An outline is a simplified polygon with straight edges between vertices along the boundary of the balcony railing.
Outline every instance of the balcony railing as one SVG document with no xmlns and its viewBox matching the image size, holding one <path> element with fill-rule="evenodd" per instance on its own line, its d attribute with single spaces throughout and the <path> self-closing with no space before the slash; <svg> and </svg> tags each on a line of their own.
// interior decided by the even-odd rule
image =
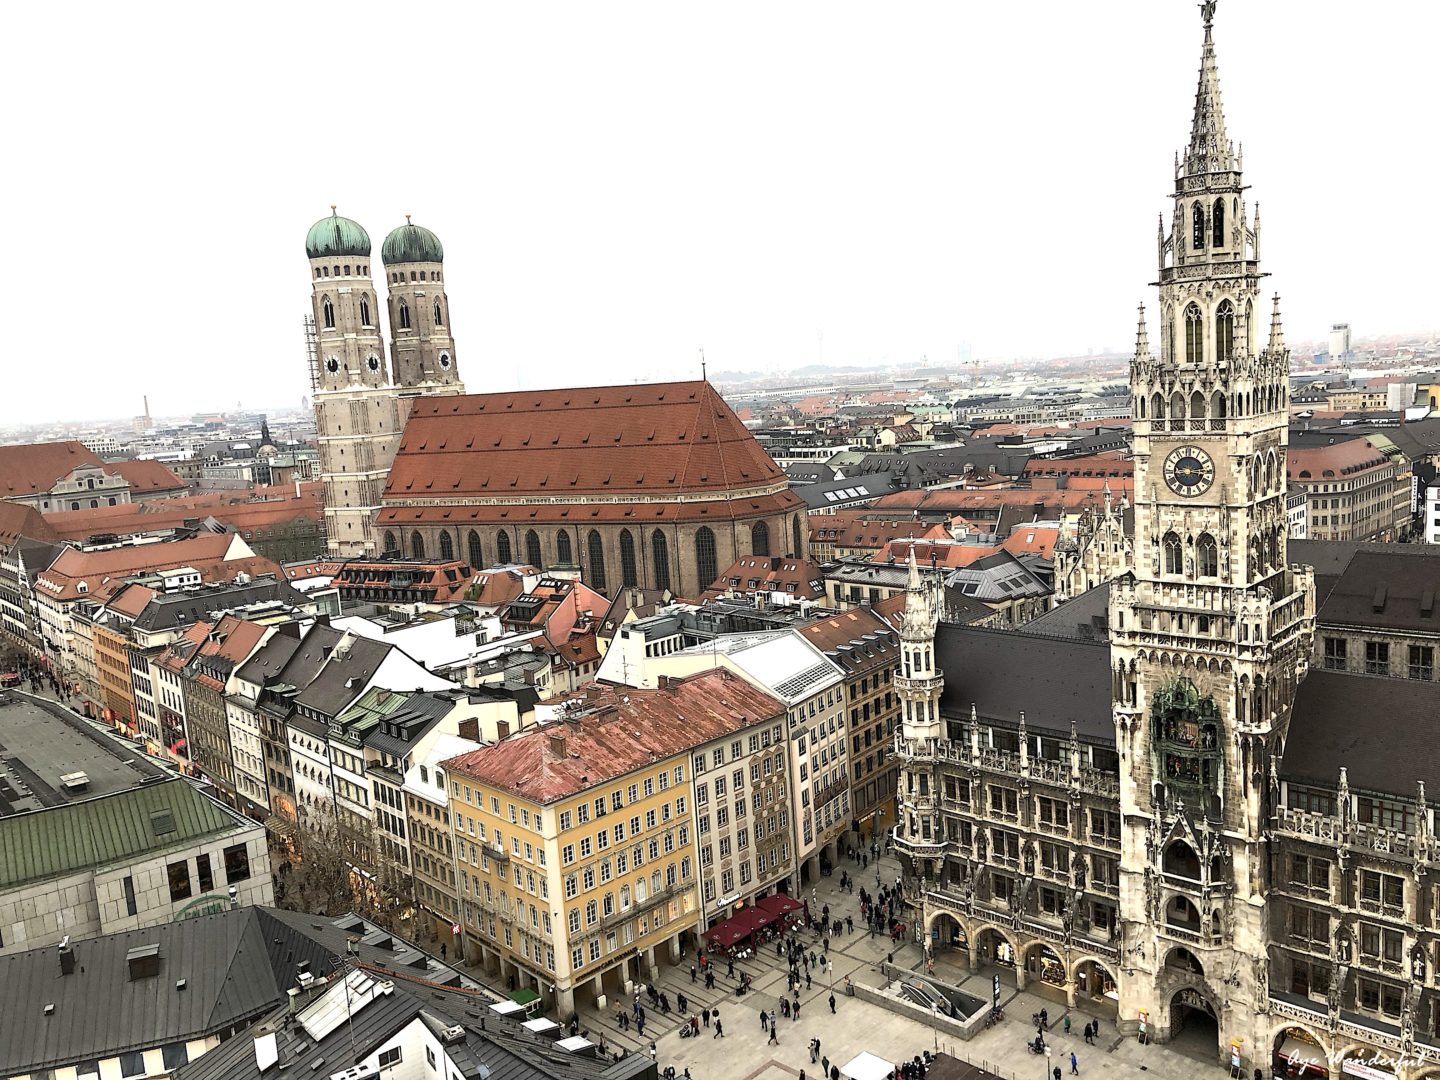
<svg viewBox="0 0 1440 1080">
<path fill-rule="evenodd" d="M 1411 860 L 1418 854 L 1416 841 L 1412 835 L 1380 826 L 1353 822 L 1344 825 L 1337 816 L 1322 814 L 1281 806 L 1276 812 L 1275 827 L 1277 832 L 1328 846 L 1360 848 L 1382 855 Z"/>
</svg>

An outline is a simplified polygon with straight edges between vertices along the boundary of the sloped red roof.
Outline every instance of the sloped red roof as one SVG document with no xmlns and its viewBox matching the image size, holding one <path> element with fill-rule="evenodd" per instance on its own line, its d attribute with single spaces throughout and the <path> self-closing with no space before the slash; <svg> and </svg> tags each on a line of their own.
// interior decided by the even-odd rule
<svg viewBox="0 0 1440 1080">
<path fill-rule="evenodd" d="M 0 542 L 7 546 L 22 537 L 38 540 L 51 541 L 60 539 L 61 535 L 45 518 L 40 512 L 30 505 L 8 501 L 0 501 Z"/>
<path fill-rule="evenodd" d="M 1388 464 L 1390 460 L 1368 440 L 1358 438 L 1344 440 L 1327 446 L 1311 448 L 1291 448 L 1288 453 L 1287 472 L 1290 481 L 1332 479 L 1351 475 Z"/>
<path fill-rule="evenodd" d="M 319 521 L 322 513 L 318 492 L 310 491 L 299 497 L 253 501 L 225 501 L 203 497 L 124 504 L 54 512 L 44 516 L 61 538 L 80 540 L 98 534 L 111 533 L 122 536 L 161 532 L 181 527 L 186 523 L 211 517 L 233 531 L 250 530 L 286 523 L 298 518 Z"/>
<path fill-rule="evenodd" d="M 0 446 L 0 498 L 6 498 L 31 495 L 51 490 L 56 482 L 79 467 L 88 465 L 104 469 L 104 464 L 98 456 L 77 440 Z"/>
<path fill-rule="evenodd" d="M 735 593 L 748 594 L 759 592 L 782 592 L 800 599 L 815 599 L 824 596 L 823 574 L 818 564 L 811 561 L 779 556 L 752 556 L 744 556 L 724 570 L 702 596 L 702 600 Z"/>
<path fill-rule="evenodd" d="M 117 590 L 123 578 L 145 572 L 189 566 L 202 571 L 207 565 L 222 561 L 234 538 L 225 534 L 203 534 L 177 541 L 133 545 L 95 551 L 84 551 L 74 548 L 65 548 L 50 567 L 37 578 L 37 585 L 49 595 L 63 599 L 81 596 L 78 585 L 85 581 L 89 595 L 102 598 Z M 247 559 L 224 564 L 228 568 L 236 567 Z"/>
<path fill-rule="evenodd" d="M 138 617 L 145 607 L 156 595 L 155 590 L 137 583 L 131 583 L 120 589 L 106 606 L 108 610 L 129 616 L 132 620 Z"/>
<path fill-rule="evenodd" d="M 403 504 L 412 498 L 515 497 L 525 495 L 580 499 L 589 496 L 724 493 L 731 490 L 786 484 L 784 475 L 710 384 L 703 381 L 567 389 L 418 399 L 411 414 L 383 496 L 387 504 Z"/>
<path fill-rule="evenodd" d="M 183 490 L 187 485 L 161 461 L 147 459 L 115 460 L 106 464 L 107 471 L 122 476 L 130 483 L 132 495 L 143 495 L 151 492 Z"/>
<path fill-rule="evenodd" d="M 942 524 L 911 520 L 881 519 L 856 519 L 840 530 L 833 540 L 837 548 L 879 550 L 892 540 L 909 538 L 944 539 L 949 537 L 949 533 Z"/>
<path fill-rule="evenodd" d="M 785 705 L 727 670 L 711 671 L 669 682 L 665 688 L 647 689 L 591 684 L 560 699 L 576 704 L 569 720 L 525 729 L 505 739 L 444 762 L 445 770 L 543 804 L 553 802 L 752 725 L 785 715 Z"/>
</svg>

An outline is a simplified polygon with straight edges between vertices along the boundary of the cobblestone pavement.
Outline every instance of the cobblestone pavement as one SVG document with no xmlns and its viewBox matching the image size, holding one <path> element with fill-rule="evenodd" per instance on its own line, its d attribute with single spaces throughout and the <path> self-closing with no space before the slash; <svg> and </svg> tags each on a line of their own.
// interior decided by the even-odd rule
<svg viewBox="0 0 1440 1080">
<path fill-rule="evenodd" d="M 809 1040 L 819 1037 L 821 1057 L 841 1066 L 862 1049 L 900 1062 L 924 1051 L 944 1052 L 1017 1080 L 1045 1080 L 1057 1064 L 1068 1077 L 1070 1053 L 1075 1052 L 1080 1076 L 1101 1075 L 1118 1080 L 1166 1077 L 1228 1076 L 1214 1055 L 1214 1044 L 1176 1049 L 1120 1037 L 1111 1018 L 1101 1017 L 1102 1033 L 1096 1045 L 1086 1046 L 1080 1032 L 1096 1014 L 1071 1009 L 1073 1036 L 1063 1034 L 1064 1003 L 1016 989 L 1012 972 L 1002 971 L 1002 1005 L 1007 1019 L 967 1041 L 939 1035 L 934 1028 L 843 994 L 844 977 L 874 987 L 886 982 L 879 965 L 893 954 L 895 965 L 919 971 L 924 967 L 921 950 L 912 940 L 895 947 L 884 935 L 872 937 L 857 924 L 854 931 L 831 941 L 829 971 L 822 977 L 813 967 L 811 988 L 801 990 L 799 1020 L 776 1018 L 777 1043 L 772 1046 L 758 1016 L 762 1009 L 772 1014 L 786 990 L 786 967 L 771 948 L 735 964 L 736 979 L 727 978 L 723 961 L 717 969 L 715 990 L 705 991 L 702 979 L 690 983 L 691 955 L 674 965 L 661 963 L 656 985 L 674 1002 L 677 992 L 687 995 L 691 1014 L 718 1007 L 724 1038 L 716 1039 L 713 1025 L 696 1039 L 679 1038 L 679 1011 L 663 1016 L 645 1000 L 646 1038 L 621 1030 L 616 1020 L 623 1003 L 612 1000 L 602 1016 L 592 1005 L 580 1007 L 580 1025 L 609 1048 L 649 1054 L 653 1040 L 658 1064 L 690 1069 L 695 1080 L 772 1080 L 821 1077 L 822 1062 L 810 1063 Z M 814 911 L 829 903 L 833 917 L 859 916 L 858 886 L 875 892 L 875 863 L 863 870 L 844 860 L 835 873 L 804 894 Z M 972 974 L 962 965 L 940 957 L 935 976 L 988 999 L 992 970 Z M 1043 1007 L 1050 1013 L 1053 1056 L 1049 1061 L 1030 1055 L 1024 1044 L 1034 1034 L 1029 1018 Z M 878 866 L 882 881 L 892 886 L 899 872 L 898 862 L 886 856 Z M 855 871 L 858 892 L 841 894 L 840 871 Z M 753 991 L 737 998 L 733 990 L 742 972 L 752 977 Z M 817 935 L 803 932 L 802 939 L 820 953 Z M 827 1001 L 835 987 L 836 1012 L 832 1014 Z"/>
</svg>

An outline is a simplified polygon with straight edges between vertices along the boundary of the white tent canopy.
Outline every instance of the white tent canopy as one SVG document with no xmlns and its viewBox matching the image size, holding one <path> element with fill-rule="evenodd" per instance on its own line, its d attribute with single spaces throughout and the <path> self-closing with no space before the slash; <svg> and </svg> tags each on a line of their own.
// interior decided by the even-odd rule
<svg viewBox="0 0 1440 1080">
<path fill-rule="evenodd" d="M 852 1080 L 885 1080 L 893 1072 L 893 1064 L 868 1052 L 862 1052 L 841 1068 L 841 1075 Z"/>
</svg>

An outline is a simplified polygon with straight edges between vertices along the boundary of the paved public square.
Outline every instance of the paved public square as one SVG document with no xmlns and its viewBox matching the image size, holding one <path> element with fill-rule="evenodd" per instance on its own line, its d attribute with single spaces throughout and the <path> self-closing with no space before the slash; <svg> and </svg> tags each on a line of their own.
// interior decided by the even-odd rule
<svg viewBox="0 0 1440 1080">
<path fill-rule="evenodd" d="M 727 978 L 724 958 L 716 966 L 716 989 L 706 992 L 702 978 L 691 983 L 692 954 L 675 965 L 661 963 L 657 986 L 674 1002 L 678 992 L 689 998 L 688 1015 L 718 1008 L 724 1039 L 715 1039 L 713 1024 L 693 1040 L 679 1037 L 680 1012 L 663 1015 L 642 996 L 646 1020 L 645 1038 L 620 1028 L 617 1017 L 630 1003 L 611 999 L 602 1015 L 589 1002 L 579 1006 L 580 1024 L 594 1041 L 648 1055 L 653 1040 L 659 1066 L 674 1065 L 678 1074 L 688 1067 L 693 1080 L 792 1080 L 803 1072 L 807 1080 L 821 1077 L 821 1063 L 810 1062 L 809 1040 L 819 1037 L 823 1057 L 840 1066 L 864 1050 L 897 1062 L 940 1050 L 1011 1079 L 1044 1080 L 1057 1064 L 1068 1077 L 1070 1053 L 1075 1052 L 1080 1076 L 1101 1075 L 1119 1080 L 1138 1080 L 1142 1077 L 1226 1077 L 1230 1071 L 1215 1062 L 1213 1041 L 1182 1038 L 1170 1046 L 1140 1045 L 1133 1037 L 1121 1038 L 1111 1019 L 1103 1019 L 1097 1045 L 1087 1046 L 1080 1033 L 1094 1014 L 1070 1009 L 1073 1035 L 1064 1035 L 1065 1006 L 1051 998 L 1016 990 L 1012 971 L 989 968 L 974 974 L 944 954 L 937 957 L 935 976 L 988 1001 L 993 971 L 1001 970 L 1003 1021 L 968 1041 L 937 1034 L 935 1028 L 842 993 L 845 977 L 876 988 L 885 982 L 878 966 L 893 953 L 895 965 L 921 972 L 924 966 L 921 948 L 912 939 L 897 946 L 882 934 L 872 938 L 860 925 L 858 886 L 876 891 L 875 864 L 864 870 L 846 861 L 805 895 L 813 912 L 829 903 L 833 917 L 855 917 L 855 931 L 830 942 L 830 970 L 823 977 L 812 967 L 812 986 L 800 991 L 800 1019 L 776 1018 L 777 1045 L 771 1045 L 758 1017 L 761 1010 L 772 1013 L 787 992 L 786 967 L 771 947 L 735 965 L 735 979 Z M 1049 1011 L 1053 1057 L 1048 1063 L 1026 1051 L 1025 1042 L 1035 1033 L 1029 1018 L 1043 1007 Z M 881 881 L 893 885 L 900 870 L 894 858 L 884 857 L 879 868 Z M 857 893 L 840 892 L 840 871 L 856 873 Z M 753 990 L 738 998 L 733 989 L 742 972 L 752 977 Z M 827 1003 L 833 985 L 837 1011 L 832 1016 Z M 814 935 L 806 932 L 801 937 L 821 952 Z M 1246 1076 L 1255 1064 L 1246 1062 Z"/>
</svg>

